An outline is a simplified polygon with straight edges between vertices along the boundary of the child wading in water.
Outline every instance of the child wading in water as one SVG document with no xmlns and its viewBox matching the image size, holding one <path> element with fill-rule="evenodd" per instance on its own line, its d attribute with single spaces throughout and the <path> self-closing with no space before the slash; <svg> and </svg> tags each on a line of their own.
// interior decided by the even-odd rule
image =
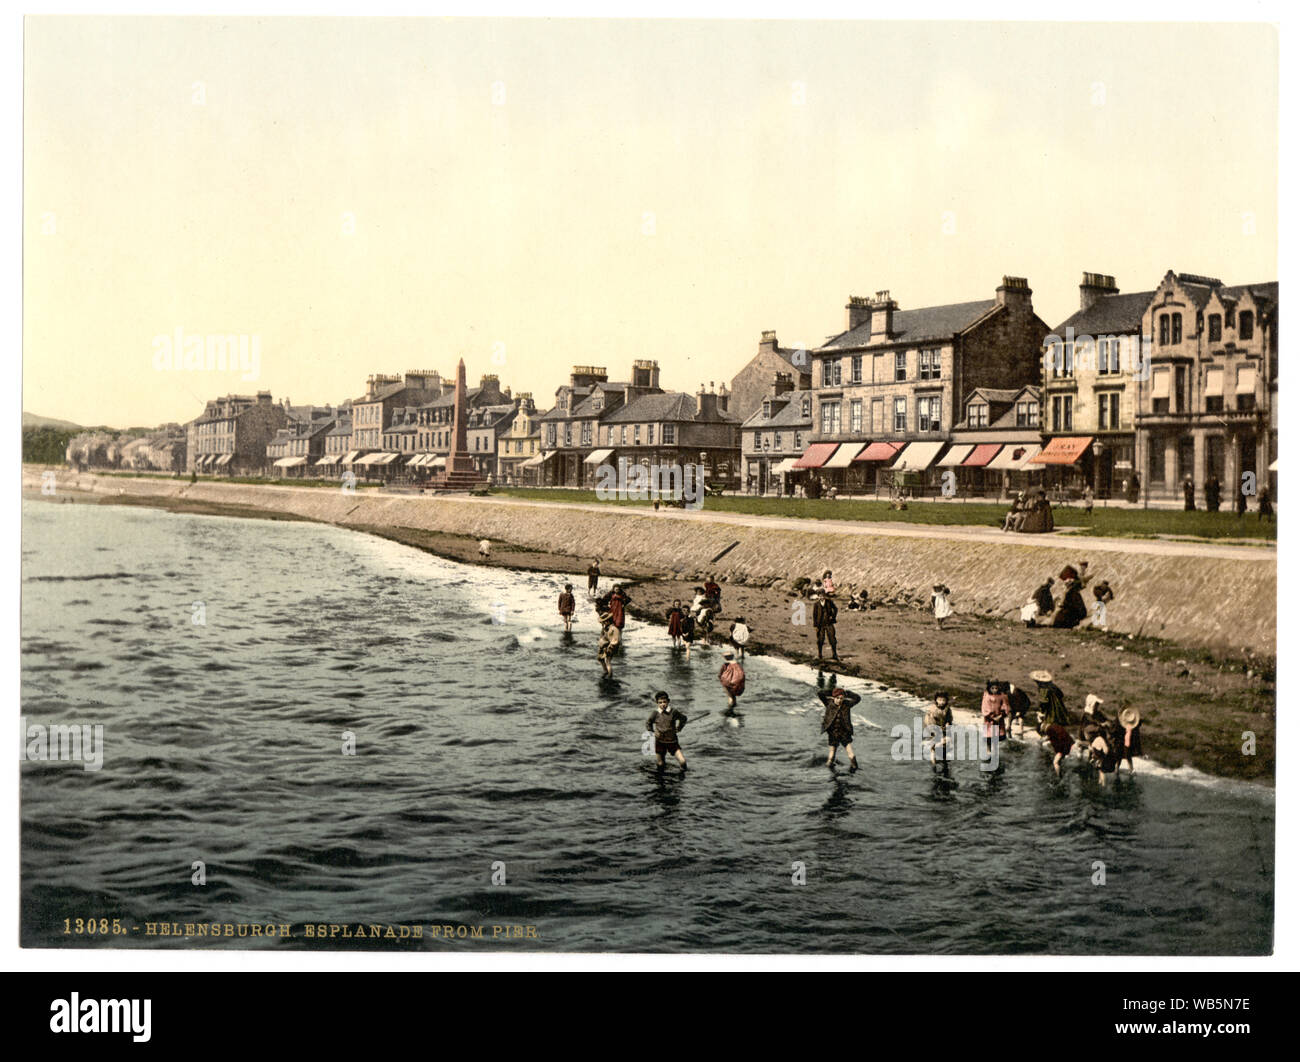
<svg viewBox="0 0 1300 1062">
<path fill-rule="evenodd" d="M 954 721 L 947 692 L 939 691 L 934 696 L 932 704 L 927 708 L 924 719 L 926 729 L 932 736 L 930 740 L 930 757 L 932 765 L 937 765 L 937 759 L 942 757 L 946 770 L 948 743 L 948 729 Z"/>
<path fill-rule="evenodd" d="M 617 650 L 621 642 L 621 632 L 614 622 L 613 617 L 609 612 L 603 612 L 599 614 L 602 626 L 601 635 L 598 643 L 597 656 L 604 670 L 606 677 L 612 677 L 611 657 Z"/>
<path fill-rule="evenodd" d="M 818 696 L 825 707 L 821 730 L 827 734 L 828 748 L 827 767 L 833 767 L 839 745 L 843 745 L 849 757 L 850 771 L 859 769 L 852 745 L 853 733 L 851 709 L 860 702 L 860 695 L 837 687 L 830 691 L 818 690 Z"/>
<path fill-rule="evenodd" d="M 674 649 L 682 647 L 683 627 L 684 615 L 680 599 L 675 599 L 672 606 L 666 613 L 668 624 L 668 633 L 672 641 Z"/>
<path fill-rule="evenodd" d="M 559 595 L 558 604 L 558 611 L 564 622 L 566 632 L 571 631 L 571 626 L 576 606 L 572 584 L 566 584 L 563 592 Z"/>
<path fill-rule="evenodd" d="M 730 629 L 730 640 L 737 653 L 739 659 L 743 660 L 745 655 L 745 646 L 749 639 L 750 634 L 743 617 L 737 616 Z"/>
<path fill-rule="evenodd" d="M 719 672 L 719 681 L 727 692 L 729 712 L 735 710 L 737 703 L 737 698 L 744 692 L 745 684 L 745 676 L 743 668 L 735 659 L 735 654 L 731 651 L 726 651 L 724 655 L 724 663 Z"/>
<path fill-rule="evenodd" d="M 647 720 L 646 729 L 653 734 L 658 767 L 662 769 L 666 762 L 665 757 L 669 754 L 674 754 L 684 772 L 688 769 L 686 760 L 678 742 L 677 734 L 686 724 L 688 720 L 684 714 L 675 709 L 670 709 L 668 693 L 660 691 L 655 694 L 656 710 Z"/>
</svg>

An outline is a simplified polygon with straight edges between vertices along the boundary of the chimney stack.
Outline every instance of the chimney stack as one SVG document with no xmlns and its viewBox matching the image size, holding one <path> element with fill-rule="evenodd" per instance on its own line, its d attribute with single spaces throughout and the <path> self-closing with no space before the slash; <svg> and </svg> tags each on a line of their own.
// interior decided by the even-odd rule
<svg viewBox="0 0 1300 1062">
<path fill-rule="evenodd" d="M 1003 276 L 1002 283 L 996 290 L 996 300 L 999 305 L 1024 309 L 1032 306 L 1032 292 L 1025 277 Z"/>
<path fill-rule="evenodd" d="M 846 308 L 846 330 L 851 331 L 871 321 L 871 299 L 864 297 L 850 296 Z"/>
<path fill-rule="evenodd" d="M 1080 286 L 1080 310 L 1085 310 L 1089 308 L 1103 296 L 1117 294 L 1119 290 L 1113 276 L 1094 273 L 1084 272 L 1082 282 Z"/>
<path fill-rule="evenodd" d="M 718 410 L 718 397 L 716 393 L 706 392 L 702 382 L 697 395 L 697 413 L 696 420 L 715 420 Z"/>
<path fill-rule="evenodd" d="M 779 372 L 775 374 L 772 389 L 772 397 L 779 397 L 794 390 L 795 389 L 792 374 L 784 372 Z"/>
<path fill-rule="evenodd" d="M 778 346 L 777 336 L 775 330 L 764 330 L 761 335 L 758 351 L 760 355 L 766 353 L 776 353 Z"/>
<path fill-rule="evenodd" d="M 871 342 L 885 342 L 892 338 L 893 332 L 893 314 L 897 307 L 897 303 L 892 299 L 888 290 L 877 292 L 874 299 L 870 301 L 871 327 Z"/>
</svg>

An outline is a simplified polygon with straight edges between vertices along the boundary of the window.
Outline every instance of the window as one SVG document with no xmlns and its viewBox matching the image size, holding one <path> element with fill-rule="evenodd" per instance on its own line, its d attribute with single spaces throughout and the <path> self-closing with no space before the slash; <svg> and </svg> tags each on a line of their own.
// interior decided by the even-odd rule
<svg viewBox="0 0 1300 1062">
<path fill-rule="evenodd" d="M 972 403 L 968 405 L 967 420 L 968 427 L 987 427 L 989 408 L 987 404 L 983 403 Z"/>
<path fill-rule="evenodd" d="M 1120 339 L 1116 337 L 1108 337 L 1099 341 L 1099 359 L 1098 370 L 1100 374 L 1114 374 L 1120 372 Z"/>
<path fill-rule="evenodd" d="M 647 426 L 647 445 L 654 445 L 655 441 L 655 424 L 651 424 Z"/>
<path fill-rule="evenodd" d="M 620 428 L 620 445 L 627 445 L 628 439 L 628 430 L 626 425 L 622 425 Z"/>
<path fill-rule="evenodd" d="M 1164 346 L 1169 345 L 1170 339 L 1170 317 L 1167 313 L 1159 316 L 1159 345 Z"/>
<path fill-rule="evenodd" d="M 1053 344 L 1053 378 L 1068 378 L 1073 376 L 1074 354 L 1074 342 L 1059 342 Z"/>
<path fill-rule="evenodd" d="M 604 404 L 603 393 L 598 390 L 593 397 L 592 409 L 598 411 L 603 409 Z"/>
<path fill-rule="evenodd" d="M 859 354 L 851 358 L 851 382 L 856 383 L 862 382 L 862 358 Z"/>
<path fill-rule="evenodd" d="M 1240 340 L 1245 341 L 1253 339 L 1253 313 L 1250 311 L 1242 311 L 1239 317 L 1238 334 Z"/>
<path fill-rule="evenodd" d="M 1171 344 L 1176 345 L 1182 343 L 1182 326 L 1183 318 L 1181 313 L 1176 313 L 1172 315 L 1172 333 Z"/>
<path fill-rule="evenodd" d="M 662 431 L 662 440 L 664 445 L 671 445 L 675 444 L 675 425 L 669 424 L 664 424 Z"/>
<path fill-rule="evenodd" d="M 1119 392 L 1104 392 L 1098 395 L 1099 402 L 1098 417 L 1098 429 L 1103 431 L 1108 430 L 1115 430 L 1119 428 Z"/>
<path fill-rule="evenodd" d="M 1053 431 L 1072 431 L 1072 418 L 1073 396 L 1058 396 L 1053 397 L 1052 403 L 1053 419 Z"/>
<path fill-rule="evenodd" d="M 771 446 L 771 435 L 766 433 L 762 434 L 762 449 L 765 451 L 770 450 Z"/>
<path fill-rule="evenodd" d="M 765 399 L 763 403 L 763 419 L 770 419 L 771 415 L 771 403 L 770 399 Z"/>
<path fill-rule="evenodd" d="M 592 428 L 590 422 L 584 422 L 582 430 L 582 446 L 588 446 L 592 445 Z"/>
<path fill-rule="evenodd" d="M 1210 314 L 1208 321 L 1208 337 L 1210 342 L 1220 342 L 1222 337 L 1222 318 L 1220 314 Z"/>
<path fill-rule="evenodd" d="M 548 445 L 552 447 L 556 446 L 557 434 L 557 427 L 554 423 L 547 425 L 547 435 Z"/>
<path fill-rule="evenodd" d="M 1038 403 L 1033 401 L 1020 401 L 1016 407 L 1016 427 L 1035 427 L 1038 423 Z"/>
<path fill-rule="evenodd" d="M 639 446 L 641 442 L 641 424 L 637 424 L 633 426 L 633 445 Z"/>
<path fill-rule="evenodd" d="M 809 397 L 803 397 L 801 404 L 801 415 L 806 418 L 811 416 L 811 401 Z"/>
<path fill-rule="evenodd" d="M 940 352 L 937 348 L 932 350 L 923 350 L 919 352 L 919 377 L 923 380 L 940 379 Z"/>
<path fill-rule="evenodd" d="M 941 398 L 937 395 L 917 398 L 917 432 L 931 432 L 941 430 L 940 418 L 941 408 Z"/>
<path fill-rule="evenodd" d="M 840 386 L 842 382 L 842 366 L 840 358 L 828 359 L 823 361 L 822 387 Z"/>
<path fill-rule="evenodd" d="M 802 449 L 801 433 L 796 431 L 794 434 L 793 448 L 797 451 L 801 451 Z"/>
<path fill-rule="evenodd" d="M 1223 412 L 1224 406 L 1224 400 L 1222 394 L 1218 395 L 1207 395 L 1205 399 L 1205 410 L 1209 413 L 1219 413 Z"/>
<path fill-rule="evenodd" d="M 906 351 L 895 352 L 895 381 L 903 381 L 907 379 L 906 366 Z"/>
<path fill-rule="evenodd" d="M 570 448 L 573 444 L 573 427 L 572 423 L 566 423 L 564 430 L 564 445 Z"/>
<path fill-rule="evenodd" d="M 778 451 L 782 449 L 782 433 L 778 431 L 774 433 L 773 444 L 774 449 L 778 450 Z"/>
<path fill-rule="evenodd" d="M 1175 370 L 1175 406 L 1176 412 L 1181 413 L 1186 411 L 1187 377 L 1187 366 L 1177 366 Z"/>
<path fill-rule="evenodd" d="M 821 434 L 826 435 L 835 435 L 840 433 L 840 402 L 822 402 L 821 407 Z"/>
<path fill-rule="evenodd" d="M 856 399 L 850 402 L 850 424 L 849 429 L 852 434 L 860 434 L 862 431 L 862 401 Z"/>
<path fill-rule="evenodd" d="M 894 407 L 893 430 L 896 433 L 904 433 L 906 430 L 906 397 L 897 397 L 894 401 Z"/>
</svg>

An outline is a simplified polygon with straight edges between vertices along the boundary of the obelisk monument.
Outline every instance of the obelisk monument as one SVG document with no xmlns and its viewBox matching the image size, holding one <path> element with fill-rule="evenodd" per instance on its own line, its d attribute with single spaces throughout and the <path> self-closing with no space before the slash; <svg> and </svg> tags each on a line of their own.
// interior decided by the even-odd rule
<svg viewBox="0 0 1300 1062">
<path fill-rule="evenodd" d="M 454 393 L 453 428 L 451 449 L 447 460 L 446 477 L 449 485 L 470 485 L 479 480 L 475 462 L 467 447 L 467 410 L 465 365 L 462 357 L 458 364 Z"/>
</svg>

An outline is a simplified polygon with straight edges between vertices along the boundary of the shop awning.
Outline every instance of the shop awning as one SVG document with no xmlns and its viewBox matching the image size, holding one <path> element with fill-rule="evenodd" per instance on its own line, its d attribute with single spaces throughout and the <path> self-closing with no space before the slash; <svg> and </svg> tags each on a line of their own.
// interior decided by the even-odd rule
<svg viewBox="0 0 1300 1062">
<path fill-rule="evenodd" d="M 769 470 L 773 474 L 787 474 L 794 470 L 797 459 L 793 457 L 787 457 Z"/>
<path fill-rule="evenodd" d="M 381 465 L 388 465 L 397 460 L 400 455 L 395 452 L 386 452 L 377 455 L 373 455 L 376 459 L 372 464 Z"/>
<path fill-rule="evenodd" d="M 1002 444 L 993 443 L 989 444 L 980 444 L 974 447 L 973 451 L 962 463 L 963 467 L 976 468 L 988 467 L 1001 448 Z"/>
<path fill-rule="evenodd" d="M 605 462 L 614 453 L 613 449 L 600 449 L 594 451 L 585 458 L 583 463 L 586 465 L 599 465 Z"/>
<path fill-rule="evenodd" d="M 1024 443 L 1004 445 L 1000 452 L 986 464 L 986 468 L 990 470 L 1009 471 L 1016 470 L 1024 463 L 1041 451 L 1041 446 L 1034 444 Z"/>
<path fill-rule="evenodd" d="M 823 467 L 828 468 L 848 468 L 860 451 L 864 448 L 864 444 L 860 442 L 841 444 L 832 457 L 826 461 Z"/>
<path fill-rule="evenodd" d="M 214 455 L 208 454 L 198 456 L 194 466 L 197 469 L 206 468 L 211 461 Z"/>
<path fill-rule="evenodd" d="M 1274 460 L 1268 467 L 1269 471 L 1278 471 L 1278 461 Z"/>
<path fill-rule="evenodd" d="M 342 460 L 342 464 L 346 465 L 350 465 L 358 462 L 361 451 L 357 450 L 350 450 Z"/>
<path fill-rule="evenodd" d="M 279 459 L 273 463 L 273 467 L 285 468 L 298 466 L 305 463 L 306 459 L 293 456 L 287 456 Z"/>
<path fill-rule="evenodd" d="M 809 446 L 795 464 L 794 468 L 820 468 L 837 451 L 839 443 L 814 443 Z"/>
<path fill-rule="evenodd" d="M 336 455 L 327 455 L 317 460 L 313 467 L 328 467 L 337 463 L 339 459 L 340 455 L 334 454 Z"/>
<path fill-rule="evenodd" d="M 521 467 L 526 468 L 536 467 L 540 465 L 546 460 L 548 455 L 538 454 L 522 462 Z"/>
<path fill-rule="evenodd" d="M 949 467 L 959 465 L 970 455 L 971 451 L 975 449 L 974 445 L 966 444 L 960 444 L 952 446 L 947 453 L 939 460 L 938 465 L 941 467 Z"/>
<path fill-rule="evenodd" d="M 944 442 L 918 442 L 908 444 L 893 465 L 891 470 L 898 471 L 923 471 L 929 468 L 944 446 Z"/>
<path fill-rule="evenodd" d="M 881 462 L 891 460 L 903 447 L 904 443 L 886 442 L 873 442 L 867 446 L 865 450 L 856 457 L 855 461 L 872 461 Z"/>
<path fill-rule="evenodd" d="M 215 466 L 224 466 L 229 464 L 233 458 L 233 453 L 227 453 L 219 456 L 215 462 Z"/>
<path fill-rule="evenodd" d="M 1031 464 L 1073 465 L 1084 454 L 1093 441 L 1093 437 L 1056 437 L 1051 439 L 1041 453 L 1030 459 Z"/>
</svg>

